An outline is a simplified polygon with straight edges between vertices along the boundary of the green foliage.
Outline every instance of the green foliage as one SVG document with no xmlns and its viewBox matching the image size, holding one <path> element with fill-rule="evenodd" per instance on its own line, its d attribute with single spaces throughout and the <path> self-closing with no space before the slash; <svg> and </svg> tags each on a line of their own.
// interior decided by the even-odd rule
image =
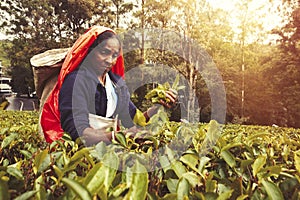
<svg viewBox="0 0 300 200">
<path fill-rule="evenodd" d="M 129 2 L 125 2 L 124 0 L 113 0 L 112 2 L 113 4 L 116 8 L 116 13 L 115 11 L 116 19 L 116 27 L 118 30 L 120 22 L 120 17 L 129 12 L 133 9 L 133 3 Z"/>
<path fill-rule="evenodd" d="M 162 100 L 167 103 L 170 103 L 170 99 L 166 98 L 166 92 L 169 90 L 175 93 L 176 94 L 178 94 L 178 90 L 184 89 L 186 87 L 184 86 L 179 86 L 179 75 L 177 75 L 172 86 L 167 82 L 163 84 L 158 84 L 158 86 L 147 93 L 145 96 L 146 99 L 151 100 L 152 103 L 159 103 L 161 99 Z"/>
<path fill-rule="evenodd" d="M 1 145 L 0 152 L 0 199 L 93 199 L 97 198 L 104 199 L 265 199 L 299 199 L 300 191 L 300 129 L 260 126 L 230 125 L 221 125 L 214 121 L 207 124 L 185 124 L 168 121 L 165 113 L 161 111 L 155 116 L 152 122 L 152 126 L 135 134 L 127 132 L 124 128 L 119 132 L 121 140 L 108 145 L 102 142 L 92 147 L 84 147 L 81 143 L 72 141 L 66 134 L 62 141 L 57 141 L 50 144 L 45 144 L 38 134 L 37 126 L 38 118 L 38 112 L 1 111 L 0 136 Z"/>
<path fill-rule="evenodd" d="M 112 13 L 108 7 L 112 4 L 106 1 L 86 0 L 72 0 L 68 1 L 46 0 L 37 1 L 37 0 L 22 1 L 10 0 L 2 0 L 0 8 L 0 16 L 4 19 L 0 23 L 0 28 L 8 35 L 13 36 L 11 40 L 11 45 L 5 45 L 5 58 L 10 61 L 10 69 L 12 73 L 13 86 L 13 90 L 18 93 L 27 93 L 28 87 L 33 88 L 33 77 L 30 62 L 30 58 L 35 55 L 50 49 L 71 47 L 73 43 L 90 25 L 94 24 L 109 25 L 113 28 L 112 22 L 113 18 Z"/>
<path fill-rule="evenodd" d="M 269 97 L 263 99 L 267 99 L 266 104 L 271 105 L 276 108 L 269 109 L 267 114 L 273 118 L 272 122 L 284 126 L 300 127 L 300 123 L 298 119 L 300 117 L 299 113 L 300 105 L 298 100 L 299 98 L 299 90 L 300 86 L 299 81 L 300 70 L 299 69 L 300 61 L 299 57 L 300 49 L 299 43 L 300 39 L 300 17 L 299 1 L 289 0 L 284 0 L 278 8 L 278 15 L 282 16 L 281 26 L 277 27 L 272 30 L 272 34 L 278 37 L 276 46 L 266 52 L 265 57 L 261 60 L 262 66 L 265 69 L 261 75 L 263 82 L 271 89 L 260 93 L 265 94 Z"/>
<path fill-rule="evenodd" d="M 6 67 L 10 66 L 10 61 L 7 57 L 5 49 L 10 46 L 10 42 L 7 40 L 0 40 L 0 50 L 2 53 L 0 55 L 0 59 L 2 64 L 3 65 L 1 66 L 5 68 L 2 68 L 4 75 L 9 75 L 9 69 Z"/>
<path fill-rule="evenodd" d="M 0 101 L 0 110 L 4 110 L 8 107 L 9 103 L 6 99 L 5 101 Z"/>
</svg>

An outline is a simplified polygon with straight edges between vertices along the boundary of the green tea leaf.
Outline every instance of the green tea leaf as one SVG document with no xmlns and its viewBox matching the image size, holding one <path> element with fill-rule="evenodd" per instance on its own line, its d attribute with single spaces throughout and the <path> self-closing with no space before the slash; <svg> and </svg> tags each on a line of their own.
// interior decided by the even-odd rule
<svg viewBox="0 0 300 200">
<path fill-rule="evenodd" d="M 171 88 L 176 90 L 178 88 L 179 84 L 180 76 L 178 75 L 176 75 L 176 77 L 171 87 Z"/>
<path fill-rule="evenodd" d="M 26 200 L 31 198 L 38 192 L 36 191 L 28 191 L 19 196 L 14 199 L 15 200 Z"/>
<path fill-rule="evenodd" d="M 166 182 L 167 182 L 167 186 L 168 190 L 172 193 L 176 193 L 177 187 L 179 180 L 178 179 L 174 179 L 169 178 Z"/>
<path fill-rule="evenodd" d="M 207 131 L 206 138 L 204 138 L 208 141 L 206 142 L 212 143 L 212 144 L 216 142 L 220 135 L 222 130 L 220 124 L 215 120 L 211 120 L 207 126 Z"/>
<path fill-rule="evenodd" d="M 205 164 L 206 166 L 207 162 L 208 164 L 211 159 L 208 157 L 201 157 L 200 159 L 200 163 L 198 169 L 201 173 L 202 173 L 205 168 Z"/>
<path fill-rule="evenodd" d="M 262 169 L 266 162 L 266 158 L 268 158 L 264 155 L 260 155 L 254 162 L 252 166 L 253 170 L 253 176 L 256 176 L 258 172 Z"/>
<path fill-rule="evenodd" d="M 284 145 L 282 150 L 281 154 L 285 161 L 288 161 L 290 153 L 290 147 L 288 145 Z"/>
<path fill-rule="evenodd" d="M 35 191 L 37 191 L 35 198 L 35 199 L 39 200 L 43 200 L 46 199 L 46 191 L 44 185 L 43 175 L 40 175 L 35 181 L 34 185 Z"/>
<path fill-rule="evenodd" d="M 9 129 L 10 128 L 2 128 L 0 131 L 0 135 L 4 135 L 4 134 L 8 133 Z"/>
<path fill-rule="evenodd" d="M 83 183 L 91 194 L 93 195 L 97 193 L 97 191 L 104 183 L 104 177 L 103 175 L 105 171 L 105 167 L 103 167 L 103 164 L 99 162 L 100 163 L 95 164 L 93 168 L 89 171 L 85 178 L 84 182 Z"/>
<path fill-rule="evenodd" d="M 166 154 L 168 158 L 171 163 L 175 160 L 177 159 L 175 159 L 176 157 L 175 158 L 176 154 L 169 146 L 166 146 L 165 150 L 165 154 Z"/>
<path fill-rule="evenodd" d="M 276 166 L 271 166 L 261 169 L 261 172 L 267 173 L 265 174 L 269 177 L 270 176 L 278 176 L 280 174 L 281 170 L 281 166 L 275 165 Z"/>
<path fill-rule="evenodd" d="M 89 192 L 88 191 L 85 187 L 76 181 L 72 179 L 67 178 L 63 178 L 62 181 L 62 182 L 66 184 L 66 186 L 74 192 L 80 199 L 85 200 L 92 200 L 92 199 Z"/>
<path fill-rule="evenodd" d="M 25 150 L 20 150 L 21 153 L 28 159 L 32 157 L 32 155 L 29 151 Z"/>
<path fill-rule="evenodd" d="M 165 172 L 170 169 L 171 169 L 171 164 L 167 156 L 165 155 L 159 155 L 159 162 L 162 167 L 164 171 Z"/>
<path fill-rule="evenodd" d="M 115 152 L 112 151 L 105 154 L 103 159 L 103 163 L 100 162 L 94 165 L 94 166 L 88 173 L 83 182 L 86 187 L 91 194 L 93 195 L 98 193 L 100 189 L 107 191 L 108 191 L 109 188 L 113 180 L 116 175 L 116 172 L 118 168 L 119 163 L 119 159 L 115 153 Z"/>
<path fill-rule="evenodd" d="M 18 134 L 16 133 L 11 133 L 9 136 L 5 137 L 1 144 L 1 147 L 2 149 L 7 147 L 7 146 L 11 144 L 11 142 L 17 138 L 18 136 Z"/>
<path fill-rule="evenodd" d="M 97 193 L 98 197 L 102 200 L 108 200 L 107 195 L 108 191 L 104 185 L 101 185 L 99 189 L 98 187 L 98 192 Z M 92 197 L 95 198 L 95 197 L 96 196 Z"/>
<path fill-rule="evenodd" d="M 215 192 L 217 188 L 217 181 L 215 180 L 207 180 L 205 184 L 206 188 L 205 189 L 206 192 Z"/>
<path fill-rule="evenodd" d="M 267 193 L 270 200 L 284 200 L 283 194 L 282 193 L 278 186 L 272 182 L 268 181 L 263 179 L 262 182 L 263 185 L 266 190 Z"/>
<path fill-rule="evenodd" d="M 53 168 L 55 172 L 58 177 L 59 180 L 63 177 L 64 173 L 62 170 L 55 165 L 53 165 Z"/>
<path fill-rule="evenodd" d="M 293 177 L 289 177 L 287 178 L 283 181 L 281 182 L 279 186 L 281 191 L 282 191 L 283 194 L 291 194 L 299 185 L 299 183 L 297 179 Z"/>
<path fill-rule="evenodd" d="M 294 153 L 295 167 L 299 174 L 300 172 L 300 150 L 299 150 Z"/>
<path fill-rule="evenodd" d="M 176 174 L 179 178 L 181 178 L 183 174 L 187 172 L 185 166 L 180 162 L 176 160 L 177 161 L 172 162 L 171 165 L 171 169 L 173 169 Z"/>
<path fill-rule="evenodd" d="M 71 170 L 77 166 L 82 160 L 85 156 L 86 155 L 89 153 L 89 149 L 85 148 L 82 149 L 78 151 L 73 155 L 69 161 L 67 168 L 64 170 Z"/>
<path fill-rule="evenodd" d="M 10 194 L 8 190 L 9 188 L 7 182 L 0 179 L 0 200 L 6 200 L 10 199 Z"/>
<path fill-rule="evenodd" d="M 106 144 L 103 142 L 99 142 L 95 147 L 95 157 L 100 160 L 103 158 L 106 152 Z"/>
<path fill-rule="evenodd" d="M 218 194 L 216 193 L 210 192 L 206 192 L 204 195 L 204 199 L 207 200 L 216 200 L 218 198 Z"/>
<path fill-rule="evenodd" d="M 231 152 L 227 151 L 229 150 L 224 150 L 222 151 L 221 151 L 220 155 L 231 168 L 235 167 L 236 166 L 236 162 L 234 157 Z"/>
<path fill-rule="evenodd" d="M 115 132 L 115 136 L 116 140 L 123 146 L 126 147 L 127 145 L 126 139 L 124 135 L 124 134 L 117 132 L 116 134 Z"/>
<path fill-rule="evenodd" d="M 120 196 L 124 191 L 128 189 L 127 185 L 124 183 L 122 183 L 118 185 L 112 189 L 111 193 L 112 197 L 113 197 L 115 198 Z"/>
<path fill-rule="evenodd" d="M 236 199 L 239 200 L 243 200 L 249 197 L 247 196 L 249 195 L 241 195 Z"/>
<path fill-rule="evenodd" d="M 131 180 L 132 180 L 131 184 L 129 188 L 129 191 L 125 197 L 125 199 L 141 199 L 141 200 L 146 198 L 146 196 L 148 188 L 148 174 L 146 168 L 137 161 L 133 167 L 132 166 L 132 171 L 133 171 Z"/>
<path fill-rule="evenodd" d="M 230 199 L 231 196 L 234 191 L 235 190 L 229 190 L 227 191 L 222 193 L 218 196 L 217 200 L 225 200 Z"/>
<path fill-rule="evenodd" d="M 192 187 L 195 187 L 200 184 L 200 177 L 195 174 L 196 173 L 191 172 L 187 172 L 183 174 L 182 177 L 186 179 Z"/>
<path fill-rule="evenodd" d="M 196 172 L 200 174 L 200 172 L 199 172 L 197 167 L 199 162 L 199 160 L 198 156 L 197 156 L 193 154 L 186 154 L 180 157 L 180 161 L 182 162 L 192 169 Z"/>
<path fill-rule="evenodd" d="M 242 160 L 240 165 L 242 173 L 243 172 L 248 169 L 246 168 L 253 163 L 253 160 Z"/>
<path fill-rule="evenodd" d="M 168 193 L 170 194 L 166 194 L 163 198 L 160 199 L 163 200 L 173 200 L 177 199 L 177 194 L 172 193 Z"/>
<path fill-rule="evenodd" d="M 253 140 L 257 140 L 258 138 L 262 138 L 263 140 L 266 139 L 270 139 L 268 138 L 272 135 L 266 131 L 265 132 L 259 133 L 255 133 L 250 136 L 246 138 L 246 143 L 251 144 L 252 144 Z"/>
<path fill-rule="evenodd" d="M 48 150 L 46 149 L 44 150 L 38 154 L 37 155 L 34 160 L 34 165 L 33 169 L 35 174 L 36 174 L 46 169 L 50 164 L 50 155 L 48 154 Z"/>
<path fill-rule="evenodd" d="M 182 200 L 187 198 L 188 200 L 188 198 L 190 187 L 188 180 L 186 180 L 186 179 L 182 177 L 182 178 L 179 179 L 179 183 L 178 181 L 176 192 L 177 190 L 177 200 Z"/>
<path fill-rule="evenodd" d="M 23 180 L 24 178 L 22 172 L 18 169 L 14 167 L 8 167 L 7 170 L 8 173 L 13 176 L 20 180 Z"/>
<path fill-rule="evenodd" d="M 233 143 L 235 142 L 231 143 L 230 143 L 223 147 L 222 147 L 221 151 L 228 150 L 235 147 L 239 147 L 242 146 L 242 143 L 238 142 L 239 143 Z"/>
<path fill-rule="evenodd" d="M 103 159 L 104 166 L 103 166 L 105 169 L 105 176 L 104 185 L 107 190 L 108 190 L 113 180 L 116 175 L 117 170 L 119 166 L 119 159 L 115 152 L 113 151 L 111 151 L 106 154 L 105 155 Z"/>
</svg>

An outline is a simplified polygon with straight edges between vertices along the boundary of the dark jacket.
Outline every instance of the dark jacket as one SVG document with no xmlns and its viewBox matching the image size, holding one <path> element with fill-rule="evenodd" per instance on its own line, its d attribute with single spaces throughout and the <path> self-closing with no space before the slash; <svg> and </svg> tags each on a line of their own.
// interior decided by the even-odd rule
<svg viewBox="0 0 300 200">
<path fill-rule="evenodd" d="M 69 133 L 73 140 L 82 135 L 84 129 L 90 127 L 88 117 L 89 113 L 98 115 L 104 117 L 106 116 L 107 102 L 106 90 L 99 81 L 95 73 L 87 68 L 83 67 L 78 67 L 80 68 L 72 72 L 65 78 L 59 94 L 59 106 L 61 126 L 65 132 Z M 118 114 L 119 118 L 121 121 L 122 125 L 128 128 L 134 125 L 132 120 L 136 112 L 136 108 L 130 99 L 130 95 L 127 87 L 123 79 L 119 76 L 109 72 L 108 74 L 115 85 L 115 90 L 118 97 L 116 109 L 112 117 L 113 119 Z"/>
</svg>

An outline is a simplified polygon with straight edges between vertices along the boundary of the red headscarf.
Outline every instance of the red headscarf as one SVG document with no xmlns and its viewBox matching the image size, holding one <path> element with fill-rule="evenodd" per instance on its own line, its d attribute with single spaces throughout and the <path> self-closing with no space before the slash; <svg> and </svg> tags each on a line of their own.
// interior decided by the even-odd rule
<svg viewBox="0 0 300 200">
<path fill-rule="evenodd" d="M 63 131 L 60 124 L 60 114 L 58 106 L 58 101 L 60 89 L 62 85 L 65 78 L 68 74 L 76 69 L 87 54 L 89 48 L 100 34 L 106 31 L 115 32 L 110 29 L 105 27 L 99 26 L 93 26 L 88 30 L 80 37 L 76 41 L 71 49 L 68 53 L 65 59 L 60 72 L 57 83 L 46 101 L 42 110 L 41 119 L 41 124 L 44 135 L 46 142 L 50 143 L 56 140 L 62 139 Z M 112 72 L 121 76 L 124 77 L 124 62 L 122 53 L 117 59 L 116 64 L 112 68 Z"/>
</svg>

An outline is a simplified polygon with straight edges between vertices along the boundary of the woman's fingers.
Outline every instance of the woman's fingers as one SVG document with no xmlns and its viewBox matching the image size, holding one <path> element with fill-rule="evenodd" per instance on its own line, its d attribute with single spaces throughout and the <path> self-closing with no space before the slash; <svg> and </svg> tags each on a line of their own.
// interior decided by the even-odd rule
<svg viewBox="0 0 300 200">
<path fill-rule="evenodd" d="M 170 104 L 165 102 L 164 100 L 160 99 L 159 101 L 161 102 L 159 103 L 165 107 L 170 108 L 173 106 Z"/>
<path fill-rule="evenodd" d="M 176 94 L 173 92 L 169 90 L 165 92 L 167 93 L 165 94 L 166 98 L 168 98 L 170 101 L 171 102 L 173 103 L 176 102 L 177 98 L 177 94 Z"/>
<path fill-rule="evenodd" d="M 166 96 L 167 101 L 162 99 L 159 100 L 160 104 L 164 106 L 164 107 L 171 108 L 174 104 L 175 106 L 175 104 L 177 100 L 177 95 L 178 95 L 177 91 L 173 89 L 170 89 L 166 91 L 165 94 L 165 98 Z"/>
<path fill-rule="evenodd" d="M 178 98 L 178 93 L 177 91 L 173 89 L 168 89 L 170 90 L 167 90 L 165 94 L 166 98 L 170 100 L 169 104 L 173 105 L 177 102 Z"/>
<path fill-rule="evenodd" d="M 178 94 L 177 90 L 171 88 L 167 91 L 173 92 L 172 93 L 177 96 Z"/>
</svg>

